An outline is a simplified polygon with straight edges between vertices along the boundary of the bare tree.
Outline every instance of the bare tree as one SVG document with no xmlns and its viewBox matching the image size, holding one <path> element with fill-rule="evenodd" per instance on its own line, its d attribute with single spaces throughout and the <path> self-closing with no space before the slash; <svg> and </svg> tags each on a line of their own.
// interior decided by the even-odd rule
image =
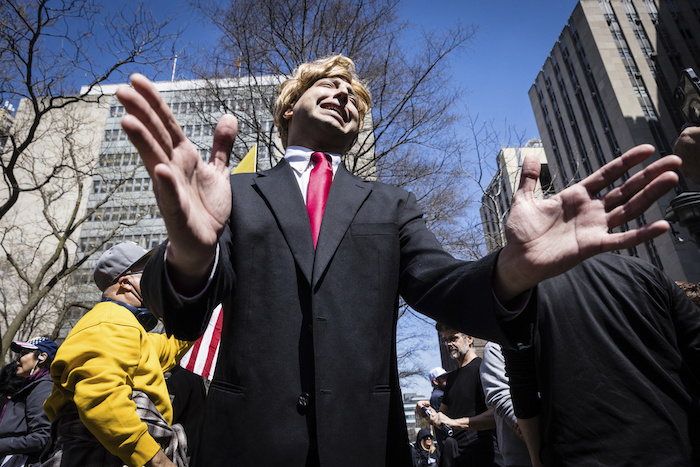
<svg viewBox="0 0 700 467">
<path fill-rule="evenodd" d="M 454 136 L 453 126 L 458 119 L 454 111 L 461 95 L 449 72 L 449 60 L 468 45 L 476 29 L 458 26 L 440 33 L 415 33 L 410 54 L 405 37 L 416 32 L 408 24 L 399 20 L 397 0 L 320 0 L 314 1 L 282 0 L 233 0 L 221 7 L 216 3 L 200 0 L 194 3 L 221 34 L 218 45 L 191 66 L 193 72 L 203 78 L 243 76 L 250 80 L 247 94 L 234 99 L 221 95 L 219 99 L 228 111 L 236 115 L 249 133 L 261 135 L 255 144 L 267 146 L 271 164 L 282 156 L 281 147 L 264 124 L 265 115 L 230 107 L 231 102 L 246 100 L 265 105 L 270 116 L 274 100 L 270 98 L 268 75 L 282 79 L 301 63 L 336 53 L 343 53 L 355 60 L 360 75 L 367 81 L 374 98 L 369 131 L 364 133 L 345 161 L 350 171 L 360 176 L 375 176 L 385 182 L 413 187 L 425 179 L 446 174 L 455 164 L 460 147 Z M 213 92 L 224 92 L 212 85 Z"/>
<path fill-rule="evenodd" d="M 0 100 L 5 101 L 4 116 L 10 116 L 14 105 L 19 107 L 12 126 L 2 131 L 4 145 L 0 150 L 0 163 L 3 173 L 0 189 L 0 267 L 3 273 L 0 279 L 2 355 L 6 355 L 11 341 L 17 335 L 25 339 L 35 333 L 55 334 L 56 320 L 61 314 L 67 277 L 103 245 L 98 245 L 78 256 L 76 252 L 76 239 L 82 224 L 101 206 L 100 202 L 86 210 L 87 195 L 91 185 L 102 132 L 95 124 L 107 109 L 100 101 L 99 86 L 109 80 L 124 81 L 131 70 L 158 69 L 167 58 L 162 53 L 178 34 L 166 32 L 170 20 L 156 21 L 151 13 L 139 7 L 131 11 L 105 15 L 103 6 L 92 0 L 5 0 L 0 5 Z M 104 200 L 118 190 L 120 184 L 114 184 L 106 194 Z M 129 178 L 126 172 L 121 179 Z"/>
</svg>

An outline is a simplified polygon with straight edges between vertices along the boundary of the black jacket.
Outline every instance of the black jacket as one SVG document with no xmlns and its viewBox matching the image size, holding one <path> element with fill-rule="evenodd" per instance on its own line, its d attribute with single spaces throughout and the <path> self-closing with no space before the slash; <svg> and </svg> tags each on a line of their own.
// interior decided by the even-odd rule
<svg viewBox="0 0 700 467">
<path fill-rule="evenodd" d="M 397 370 L 395 339 L 400 293 L 413 308 L 471 334 L 498 341 L 502 339 L 494 314 L 491 280 L 495 254 L 475 263 L 460 262 L 445 252 L 425 225 L 414 196 L 398 188 L 357 178 L 341 167 L 335 172 L 315 252 L 309 220 L 299 187 L 290 166 L 283 159 L 276 167 L 263 173 L 234 175 L 231 182 L 233 198 L 231 217 L 220 240 L 219 263 L 209 288 L 193 303 L 185 303 L 170 294 L 166 283 L 162 248 L 151 257 L 142 280 L 146 307 L 165 318 L 166 329 L 182 339 L 195 339 L 206 327 L 212 308 L 223 301 L 224 314 L 220 354 L 208 397 L 198 465 L 237 465 L 304 466 L 310 449 L 317 447 L 321 466 L 361 466 L 408 465 L 412 464 Z"/>
<path fill-rule="evenodd" d="M 4 408 L 4 413 L 0 422 L 0 458 L 9 454 L 30 454 L 29 462 L 36 461 L 50 438 L 50 423 L 43 409 L 43 403 L 52 391 L 53 383 L 48 373 L 30 382 L 13 395 Z"/>
</svg>

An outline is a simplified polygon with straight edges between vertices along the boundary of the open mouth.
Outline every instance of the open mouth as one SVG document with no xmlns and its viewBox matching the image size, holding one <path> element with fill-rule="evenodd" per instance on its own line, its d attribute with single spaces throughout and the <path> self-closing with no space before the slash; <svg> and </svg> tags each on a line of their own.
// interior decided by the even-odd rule
<svg viewBox="0 0 700 467">
<path fill-rule="evenodd" d="M 335 104 L 331 103 L 323 103 L 325 104 L 321 104 L 321 108 L 325 109 L 330 110 L 338 114 L 342 121 L 346 123 L 348 122 L 348 119 L 346 114 L 341 107 Z"/>
</svg>

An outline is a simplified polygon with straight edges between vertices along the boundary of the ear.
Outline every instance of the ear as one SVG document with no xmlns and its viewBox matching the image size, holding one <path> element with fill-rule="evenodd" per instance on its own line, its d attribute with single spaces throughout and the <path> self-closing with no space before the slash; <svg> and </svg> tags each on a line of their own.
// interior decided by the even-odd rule
<svg viewBox="0 0 700 467">
<path fill-rule="evenodd" d="M 128 277 L 129 276 L 121 276 L 117 281 L 118 285 L 119 284 L 120 288 L 127 290 L 133 290 L 133 286 L 130 281 Z"/>
<path fill-rule="evenodd" d="M 48 354 L 44 352 L 40 354 L 38 358 L 38 361 L 41 362 L 45 361 L 48 355 Z"/>
<path fill-rule="evenodd" d="M 293 114 L 293 109 L 290 107 L 283 112 L 282 116 L 283 118 L 288 120 L 288 119 L 292 118 Z"/>
</svg>

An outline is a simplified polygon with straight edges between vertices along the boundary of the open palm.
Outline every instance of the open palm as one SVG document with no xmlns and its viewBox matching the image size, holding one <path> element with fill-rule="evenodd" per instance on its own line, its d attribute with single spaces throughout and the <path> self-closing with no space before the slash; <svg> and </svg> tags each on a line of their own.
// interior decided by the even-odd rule
<svg viewBox="0 0 700 467">
<path fill-rule="evenodd" d="M 196 148 L 185 136 L 173 114 L 156 89 L 144 76 L 136 74 L 131 77 L 132 88 L 125 86 L 118 88 L 117 97 L 129 113 L 122 120 L 122 126 L 141 156 L 153 183 L 154 192 L 169 235 L 169 263 L 174 263 L 177 269 L 186 269 L 191 273 L 197 273 L 208 265 L 213 257 L 217 241 L 230 214 L 231 198 L 229 158 L 237 130 L 237 122 L 234 116 L 226 115 L 220 120 L 215 132 L 211 160 L 207 163 L 203 162 Z"/>
<path fill-rule="evenodd" d="M 598 196 L 600 192 L 623 176 L 625 172 L 651 155 L 655 149 L 649 145 L 641 145 L 632 149 L 583 180 L 548 199 L 542 200 L 534 198 L 534 189 L 539 173 L 539 162 L 534 158 L 525 158 L 520 185 L 515 195 L 506 229 L 507 244 L 499 256 L 497 279 L 505 294 L 502 298 L 508 299 L 546 279 L 560 274 L 586 259 L 601 252 L 628 248 L 655 237 L 669 229 L 668 223 L 662 220 L 623 232 L 610 232 L 615 228 L 641 215 L 648 207 L 677 183 L 677 175 L 672 171 L 680 167 L 680 159 L 674 155 L 659 159 L 604 195 Z"/>
</svg>

